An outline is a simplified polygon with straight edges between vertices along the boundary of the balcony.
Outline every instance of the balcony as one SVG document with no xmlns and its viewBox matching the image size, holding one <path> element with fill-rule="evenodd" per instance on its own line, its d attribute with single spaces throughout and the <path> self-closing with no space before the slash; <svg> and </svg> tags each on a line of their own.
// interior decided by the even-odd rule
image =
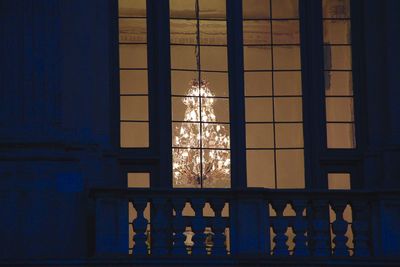
<svg viewBox="0 0 400 267">
<path fill-rule="evenodd" d="M 235 190 L 207 189 L 200 190 L 186 189 L 163 190 L 137 189 L 96 189 L 90 193 L 96 204 L 95 217 L 95 258 L 108 259 L 131 264 L 183 263 L 210 264 L 222 265 L 265 264 L 297 266 L 307 265 L 328 266 L 337 264 L 379 266 L 383 264 L 398 266 L 398 257 L 381 254 L 383 245 L 381 236 L 383 210 L 386 204 L 399 202 L 398 192 L 327 191 L 312 192 L 293 190 L 271 190 L 263 189 Z"/>
</svg>

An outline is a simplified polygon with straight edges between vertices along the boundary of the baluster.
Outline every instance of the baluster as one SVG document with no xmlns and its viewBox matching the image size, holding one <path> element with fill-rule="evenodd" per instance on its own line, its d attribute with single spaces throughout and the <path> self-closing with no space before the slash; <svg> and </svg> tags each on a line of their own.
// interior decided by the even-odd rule
<svg viewBox="0 0 400 267">
<path fill-rule="evenodd" d="M 316 256 L 326 256 L 331 255 L 330 242 L 330 237 L 329 212 L 329 208 L 327 200 L 316 200 L 312 202 L 313 216 L 313 229 L 311 239 L 313 255 Z"/>
<path fill-rule="evenodd" d="M 307 201 L 305 200 L 294 200 L 292 204 L 292 206 L 296 213 L 296 215 L 293 226 L 295 235 L 296 235 L 294 239 L 295 245 L 294 255 L 305 256 L 311 255 L 308 247 L 307 246 L 307 236 L 306 238 L 307 226 L 308 226 L 307 221 L 305 217 L 303 217 L 303 211 L 306 209 L 307 205 Z"/>
<path fill-rule="evenodd" d="M 283 213 L 287 203 L 287 201 L 281 200 L 275 200 L 271 202 L 272 206 L 276 212 L 276 217 L 273 224 L 273 231 L 274 229 L 276 235 L 273 240 L 275 243 L 275 247 L 273 253 L 273 255 L 280 256 L 285 255 L 289 255 L 289 252 L 288 247 L 286 243 L 288 239 L 288 238 L 285 234 L 287 230 L 288 224 L 286 219 L 284 218 Z"/>
<path fill-rule="evenodd" d="M 182 213 L 184 207 L 186 203 L 185 199 L 179 198 L 173 198 L 172 201 L 173 207 L 175 210 L 176 215 L 173 221 L 173 231 L 175 234 L 173 238 L 173 251 L 172 251 L 174 255 L 186 255 L 187 253 L 185 242 L 186 238 L 186 235 L 184 235 L 185 229 L 186 227 L 184 218 Z"/>
<path fill-rule="evenodd" d="M 352 227 L 354 238 L 353 237 L 354 245 L 354 256 L 368 256 L 371 254 L 370 243 L 370 226 L 369 222 L 370 220 L 369 211 L 370 207 L 368 202 L 362 200 L 352 201 L 353 221 Z"/>
<path fill-rule="evenodd" d="M 194 233 L 194 235 L 192 239 L 194 243 L 193 247 L 192 248 L 192 254 L 195 255 L 205 255 L 207 254 L 205 242 L 206 238 L 206 234 L 204 234 L 205 228 L 205 221 L 203 217 L 203 208 L 205 204 L 205 203 L 204 199 L 194 199 L 191 201 L 191 205 L 195 212 L 195 216 L 193 220 L 192 221 L 192 230 Z"/>
<path fill-rule="evenodd" d="M 215 217 L 212 223 L 212 230 L 214 234 L 213 239 L 213 243 L 212 254 L 215 255 L 226 255 L 225 239 L 226 241 L 225 230 L 226 227 L 224 218 L 222 216 L 221 212 L 225 205 L 225 201 L 221 199 L 216 199 L 211 201 L 211 206 L 215 214 Z"/>
<path fill-rule="evenodd" d="M 170 224 L 172 215 L 172 211 L 171 207 L 166 198 L 153 198 L 152 205 L 154 213 L 154 219 L 152 219 L 152 245 L 151 250 L 153 255 L 164 255 L 168 254 L 168 253 L 171 248 L 170 243 L 171 245 L 171 228 Z"/>
<path fill-rule="evenodd" d="M 147 205 L 147 199 L 139 198 L 135 198 L 132 202 L 134 208 L 135 208 L 137 215 L 136 219 L 134 219 L 132 223 L 135 234 L 133 238 L 135 244 L 133 250 L 133 254 L 138 255 L 147 255 L 148 251 L 146 242 L 147 238 L 146 232 L 148 223 L 148 221 L 144 216 L 144 211 Z"/>
<path fill-rule="evenodd" d="M 348 222 L 344 220 L 343 213 L 347 205 L 347 202 L 343 200 L 335 200 L 331 202 L 331 206 L 336 215 L 336 219 L 332 224 L 332 228 L 334 235 L 335 233 L 335 237 L 333 240 L 335 247 L 333 254 L 336 256 L 348 256 L 349 254 L 348 247 L 347 249 L 346 243 L 348 239 L 345 235 L 346 232 L 348 227 Z"/>
</svg>

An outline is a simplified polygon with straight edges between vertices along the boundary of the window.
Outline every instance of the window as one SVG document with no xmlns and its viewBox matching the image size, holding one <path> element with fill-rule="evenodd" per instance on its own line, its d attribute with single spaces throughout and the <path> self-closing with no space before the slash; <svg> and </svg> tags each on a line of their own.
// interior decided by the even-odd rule
<svg viewBox="0 0 400 267">
<path fill-rule="evenodd" d="M 342 190 L 347 190 L 351 189 L 350 173 L 328 173 L 328 189 L 333 190 L 337 189 Z"/>
<path fill-rule="evenodd" d="M 299 16 L 298 0 L 263 0 L 251 1 L 243 0 L 243 33 L 245 98 L 247 165 L 247 187 L 284 188 L 304 188 L 304 167 L 302 97 L 301 76 Z"/>
<path fill-rule="evenodd" d="M 218 0 L 184 1 L 170 0 L 170 38 L 171 60 L 172 122 L 173 187 L 209 188 L 211 187 L 224 188 L 230 187 L 230 139 L 227 47 L 226 11 L 225 0 Z"/>
<path fill-rule="evenodd" d="M 119 0 L 119 28 L 120 82 L 120 146 L 124 148 L 141 147 L 149 147 L 149 115 L 148 101 L 147 52 L 147 35 L 146 0 L 137 0 L 133 1 L 127 0 Z"/>
<path fill-rule="evenodd" d="M 127 174 L 127 187 L 130 188 L 149 188 L 150 186 L 150 173 L 138 172 L 132 172 Z"/>
<path fill-rule="evenodd" d="M 352 66 L 351 35 L 350 6 L 350 0 L 323 0 L 323 30 L 324 52 L 325 90 L 326 122 L 327 140 L 327 148 L 356 148 L 355 132 L 353 98 Z"/>
<path fill-rule="evenodd" d="M 342 156 L 356 148 L 352 50 L 350 0 L 324 0 L 312 2 L 300 0 L 243 0 L 238 2 L 222 0 L 171 0 L 153 5 L 148 5 L 154 0 L 119 0 L 120 147 L 125 151 L 134 152 L 134 164 L 140 164 L 141 160 L 146 162 L 146 171 L 151 171 L 152 186 L 179 188 L 232 188 L 236 181 L 234 167 L 243 170 L 241 186 L 277 189 L 303 189 L 308 185 L 327 188 L 327 180 L 322 177 L 309 178 L 307 173 L 310 168 L 317 168 L 315 176 L 335 165 Z M 321 31 L 317 32 L 305 17 L 306 13 L 321 22 Z M 345 173 L 354 167 L 347 159 L 340 159 Z M 313 53 L 320 63 L 308 62 L 307 53 Z M 313 138 L 322 132 L 326 138 L 326 145 L 324 139 Z M 154 183 L 153 179 L 167 180 L 171 182 Z M 232 75 L 239 75 L 241 79 L 232 79 Z M 310 51 L 310 44 L 319 51 Z M 324 156 L 328 158 L 327 162 L 321 163 Z M 326 118 L 319 118 L 315 110 Z M 313 79 L 321 81 L 319 86 Z M 306 152 L 312 146 L 312 152 Z"/>
</svg>

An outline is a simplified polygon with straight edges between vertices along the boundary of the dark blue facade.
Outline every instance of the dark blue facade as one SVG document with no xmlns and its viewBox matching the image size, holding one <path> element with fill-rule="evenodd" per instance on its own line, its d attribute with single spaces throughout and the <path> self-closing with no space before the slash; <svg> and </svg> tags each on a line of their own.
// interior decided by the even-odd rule
<svg viewBox="0 0 400 267">
<path fill-rule="evenodd" d="M 316 177 L 325 171 L 324 165 L 334 164 L 339 168 L 351 162 L 358 176 L 355 188 L 357 201 L 370 201 L 369 255 L 352 258 L 308 255 L 298 260 L 290 256 L 268 257 L 270 253 L 260 254 L 261 241 L 256 231 L 251 237 L 240 232 L 241 226 L 251 228 L 263 223 L 256 203 L 259 196 L 273 199 L 271 203 L 281 198 L 277 192 L 270 194 L 261 190 L 248 196 L 239 177 L 234 184 L 234 193 L 226 195 L 234 203 L 238 203 L 232 227 L 239 232 L 234 238 L 236 255 L 224 256 L 200 256 L 196 258 L 172 256 L 161 251 L 159 255 L 136 259 L 123 255 L 128 240 L 126 211 L 121 211 L 126 203 L 120 199 L 135 197 L 135 192 L 125 192 L 126 180 L 124 174 L 127 164 L 152 170 L 152 191 L 138 192 L 140 196 L 152 195 L 156 200 L 159 189 L 161 198 L 171 200 L 170 174 L 164 174 L 171 169 L 170 144 L 163 139 L 166 132 L 170 133 L 170 120 L 158 114 L 170 113 L 169 92 L 161 89 L 163 84 L 169 84 L 169 68 L 162 73 L 154 70 L 153 81 L 159 89 L 150 97 L 157 105 L 150 115 L 153 145 L 151 149 L 142 153 L 120 150 L 118 139 L 119 118 L 118 95 L 118 56 L 117 1 L 105 0 L 0 0 L 0 265 L 20 264 L 25 267 L 27 263 L 59 266 L 63 264 L 92 265 L 105 263 L 111 266 L 119 264 L 187 265 L 196 260 L 199 265 L 274 265 L 286 264 L 293 266 L 306 265 L 325 266 L 330 264 L 382 266 L 386 265 L 400 266 L 400 77 L 399 73 L 400 51 L 400 0 L 377 0 L 353 1 L 354 17 L 353 30 L 357 39 L 353 40 L 353 50 L 357 57 L 354 70 L 357 81 L 356 96 L 359 150 L 354 153 L 347 153 L 344 159 L 326 157 L 317 149 L 320 138 L 306 150 L 310 176 Z M 168 40 L 168 32 L 150 37 L 160 44 L 153 50 L 163 66 L 169 66 L 169 45 L 163 41 Z M 151 27 L 155 30 L 169 19 L 160 7 L 168 7 L 168 1 L 153 3 L 152 10 L 160 17 Z M 323 185 L 314 180 L 303 195 L 324 197 Z M 319 28 L 314 19 L 312 1 L 301 0 L 310 19 L 304 27 Z M 315 64 L 323 59 L 314 53 L 312 43 L 309 48 L 302 48 L 303 58 L 310 58 L 306 64 Z M 309 132 L 319 133 L 320 122 L 304 121 Z M 317 99 L 311 97 L 306 102 L 305 113 L 319 112 L 311 103 Z M 100 203 L 97 188 L 103 188 L 99 194 L 113 200 Z M 212 199 L 218 192 L 209 192 L 204 195 Z M 310 74 L 309 84 L 319 84 Z M 242 170 L 232 168 L 238 178 Z M 292 192 L 283 192 L 281 197 L 291 196 Z M 232 149 L 232 157 L 241 153 Z M 190 192 L 183 192 L 184 197 L 192 196 Z M 232 4 L 232 15 L 237 5 Z M 301 197 L 301 193 L 292 193 Z"/>
</svg>

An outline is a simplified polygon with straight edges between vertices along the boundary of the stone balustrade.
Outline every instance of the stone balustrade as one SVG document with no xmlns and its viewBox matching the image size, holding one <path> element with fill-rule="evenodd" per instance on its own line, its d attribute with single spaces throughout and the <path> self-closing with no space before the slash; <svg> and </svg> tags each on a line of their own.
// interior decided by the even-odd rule
<svg viewBox="0 0 400 267">
<path fill-rule="evenodd" d="M 98 189 L 91 193 L 96 203 L 96 255 L 121 254 L 128 254 L 133 257 L 144 257 L 173 255 L 190 257 L 203 256 L 208 257 L 230 255 L 262 255 L 270 257 L 295 257 L 308 256 L 331 257 L 366 257 L 373 256 L 374 248 L 371 241 L 373 227 L 371 216 L 373 209 L 379 199 L 379 194 L 374 193 L 347 191 L 338 191 L 308 192 L 292 190 L 246 190 L 241 191 L 218 189 L 205 189 L 201 190 L 185 189 L 163 190 L 137 189 Z"/>
</svg>

